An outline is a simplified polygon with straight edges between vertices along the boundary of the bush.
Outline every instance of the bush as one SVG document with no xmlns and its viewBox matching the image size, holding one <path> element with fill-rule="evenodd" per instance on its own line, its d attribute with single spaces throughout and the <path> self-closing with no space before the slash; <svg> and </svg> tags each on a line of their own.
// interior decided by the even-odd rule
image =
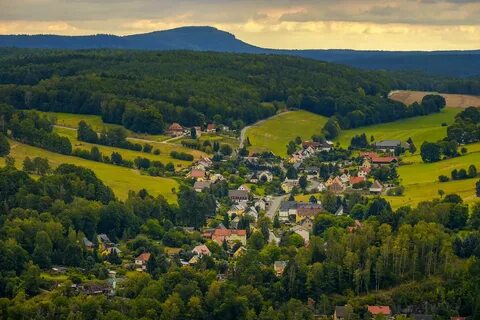
<svg viewBox="0 0 480 320">
<path fill-rule="evenodd" d="M 439 182 L 448 182 L 450 180 L 447 176 L 443 175 L 440 175 L 439 178 Z"/>
<path fill-rule="evenodd" d="M 187 153 L 175 151 L 172 151 L 170 154 L 171 157 L 175 159 L 187 161 L 193 161 L 194 158 L 193 155 Z"/>
</svg>

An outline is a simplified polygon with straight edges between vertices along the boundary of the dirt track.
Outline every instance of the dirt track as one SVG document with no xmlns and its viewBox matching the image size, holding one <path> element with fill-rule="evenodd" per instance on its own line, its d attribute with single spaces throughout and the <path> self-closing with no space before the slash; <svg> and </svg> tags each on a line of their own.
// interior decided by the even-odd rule
<svg viewBox="0 0 480 320">
<path fill-rule="evenodd" d="M 472 106 L 480 107 L 480 96 L 476 96 L 456 94 L 446 94 L 430 92 L 414 91 L 406 91 L 400 90 L 398 91 L 392 91 L 389 95 L 390 99 L 402 102 L 407 105 L 409 105 L 416 101 L 416 102 L 420 102 L 423 97 L 428 94 L 439 94 L 443 96 L 446 100 L 447 107 L 454 108 L 464 108 Z"/>
</svg>

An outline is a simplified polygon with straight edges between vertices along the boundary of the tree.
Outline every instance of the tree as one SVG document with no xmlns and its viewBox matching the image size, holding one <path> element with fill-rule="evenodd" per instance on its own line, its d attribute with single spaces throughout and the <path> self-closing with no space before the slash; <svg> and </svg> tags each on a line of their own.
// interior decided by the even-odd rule
<svg viewBox="0 0 480 320">
<path fill-rule="evenodd" d="M 6 156 L 5 159 L 5 165 L 8 167 L 15 167 L 15 158 L 11 156 Z"/>
<path fill-rule="evenodd" d="M 336 118 L 332 117 L 331 117 L 324 126 L 322 130 L 322 132 L 325 136 L 327 139 L 331 140 L 337 137 L 341 131 L 340 126 L 337 121 Z"/>
<path fill-rule="evenodd" d="M 304 175 L 302 175 L 299 179 L 299 185 L 302 190 L 305 190 L 308 184 L 307 177 Z"/>
<path fill-rule="evenodd" d="M 423 161 L 427 163 L 439 161 L 441 156 L 441 148 L 436 143 L 424 142 L 421 147 L 421 156 Z"/>
<path fill-rule="evenodd" d="M 33 172 L 35 170 L 35 166 L 32 160 L 27 156 L 25 158 L 23 162 L 23 170 L 27 172 Z"/>
<path fill-rule="evenodd" d="M 480 197 L 480 181 L 479 179 L 476 183 L 476 193 L 477 197 Z"/>
<path fill-rule="evenodd" d="M 478 202 L 473 205 L 470 216 L 469 223 L 473 229 L 480 229 L 480 202 Z"/>
<path fill-rule="evenodd" d="M 295 142 L 293 141 L 289 141 L 287 145 L 287 154 L 290 155 L 291 155 L 296 152 L 297 148 L 297 146 Z"/>
<path fill-rule="evenodd" d="M 227 144 L 222 144 L 220 147 L 220 151 L 224 156 L 228 156 L 232 154 L 233 150 L 231 146 Z"/>
<path fill-rule="evenodd" d="M 25 293 L 31 296 L 37 295 L 40 291 L 40 285 L 41 281 L 40 276 L 40 271 L 39 267 L 33 264 L 29 264 L 28 268 L 23 277 L 24 279 Z"/>
<path fill-rule="evenodd" d="M 102 159 L 102 155 L 98 148 L 99 147 L 93 146 L 90 151 L 90 156 L 91 160 L 96 161 L 101 161 Z"/>
<path fill-rule="evenodd" d="M 10 145 L 7 139 L 4 134 L 0 133 L 0 157 L 3 157 L 9 154 L 10 152 Z"/>
<path fill-rule="evenodd" d="M 81 120 L 78 125 L 77 134 L 77 138 L 79 141 L 83 141 L 91 143 L 97 143 L 98 141 L 98 136 L 96 132 L 92 129 L 90 125 L 89 125 L 83 120 Z"/>
<path fill-rule="evenodd" d="M 120 165 L 123 163 L 123 159 L 120 153 L 114 151 L 111 155 L 111 161 L 113 164 Z"/>
<path fill-rule="evenodd" d="M 302 143 L 302 138 L 298 136 L 294 139 L 296 140 L 294 141 L 296 145 L 301 145 Z"/>
<path fill-rule="evenodd" d="M 473 178 L 477 177 L 477 170 L 476 166 L 472 164 L 472 165 L 469 166 L 468 171 L 468 176 L 469 178 Z"/>
<path fill-rule="evenodd" d="M 440 198 L 443 198 L 444 194 L 445 196 L 445 191 L 441 189 L 438 190 L 438 196 L 439 194 Z"/>
<path fill-rule="evenodd" d="M 33 165 L 34 163 L 35 170 L 38 175 L 43 176 L 50 171 L 50 167 L 49 162 L 47 158 L 35 157 L 33 160 Z"/>
<path fill-rule="evenodd" d="M 50 267 L 51 261 L 51 257 L 53 248 L 52 243 L 48 234 L 44 230 L 37 233 L 35 240 L 35 247 L 32 256 L 33 260 L 35 264 L 42 268 L 46 268 Z"/>
<path fill-rule="evenodd" d="M 197 133 L 195 127 L 193 127 L 190 129 L 190 133 L 191 139 L 196 139 L 197 137 Z"/>
</svg>

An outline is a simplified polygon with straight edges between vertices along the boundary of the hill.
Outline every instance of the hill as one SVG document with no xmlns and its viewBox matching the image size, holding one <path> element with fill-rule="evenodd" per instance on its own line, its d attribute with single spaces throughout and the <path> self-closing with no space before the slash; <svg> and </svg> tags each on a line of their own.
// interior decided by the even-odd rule
<svg viewBox="0 0 480 320">
<path fill-rule="evenodd" d="M 455 94 L 451 94 L 432 92 L 418 91 L 398 90 L 390 93 L 389 96 L 390 99 L 401 102 L 405 104 L 409 105 L 415 102 L 420 102 L 425 95 L 430 94 L 438 94 L 444 97 L 446 101 L 446 106 L 452 108 L 464 108 L 472 106 L 480 107 L 480 96 L 467 95 Z"/>
<path fill-rule="evenodd" d="M 251 144 L 249 151 L 254 152 L 271 151 L 278 156 L 287 157 L 287 143 L 299 136 L 304 140 L 310 139 L 312 135 L 320 133 L 324 125 L 327 121 L 326 117 L 321 116 L 304 111 L 291 111 L 282 113 L 269 119 L 258 123 L 248 128 L 245 135 L 249 140 Z"/>
<path fill-rule="evenodd" d="M 435 74 L 459 76 L 471 76 L 480 75 L 480 51 L 436 51 L 432 52 L 364 51 L 331 49 L 327 50 L 291 50 L 262 48 L 251 45 L 236 38 L 233 34 L 210 27 L 183 27 L 175 29 L 123 36 L 107 35 L 72 36 L 50 35 L 0 35 L 0 47 L 35 48 L 62 49 L 97 49 L 102 48 L 121 49 L 156 50 L 190 50 L 207 51 L 288 55 L 344 64 L 360 68 L 376 70 L 412 70 Z"/>
</svg>

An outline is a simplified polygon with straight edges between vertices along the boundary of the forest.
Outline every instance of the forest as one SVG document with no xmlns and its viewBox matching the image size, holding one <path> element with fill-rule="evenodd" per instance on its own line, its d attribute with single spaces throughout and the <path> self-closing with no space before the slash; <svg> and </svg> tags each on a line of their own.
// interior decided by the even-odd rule
<svg viewBox="0 0 480 320">
<path fill-rule="evenodd" d="M 421 74 L 372 71 L 364 71 L 345 66 L 288 56 L 235 54 L 223 53 L 178 51 L 164 52 L 145 52 L 114 50 L 87 50 L 77 51 L 10 49 L 0 49 L 0 101 L 21 109 L 34 109 L 38 110 L 101 115 L 104 122 L 120 124 L 136 132 L 163 133 L 166 123 L 178 122 L 185 126 L 202 125 L 208 122 L 227 125 L 237 129 L 272 115 L 284 108 L 303 109 L 327 116 L 335 115 L 341 128 L 352 128 L 380 122 L 386 122 L 425 113 L 388 99 L 387 94 L 393 89 L 443 89 L 447 92 L 476 91 L 479 85 L 472 80 L 454 80 L 444 81 Z"/>
</svg>

